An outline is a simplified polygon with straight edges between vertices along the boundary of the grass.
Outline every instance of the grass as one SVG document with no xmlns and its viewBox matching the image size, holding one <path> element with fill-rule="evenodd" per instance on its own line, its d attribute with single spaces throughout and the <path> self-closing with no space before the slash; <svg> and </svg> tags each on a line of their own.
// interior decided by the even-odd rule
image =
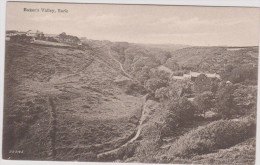
<svg viewBox="0 0 260 165">
<path fill-rule="evenodd" d="M 48 104 L 44 103 L 38 103 L 34 105 L 32 110 L 43 108 L 45 113 L 38 112 L 32 113 L 27 112 L 29 104 L 25 109 L 20 103 L 22 99 L 24 104 L 38 98 L 43 98 L 47 101 L 49 97 L 53 97 L 57 115 L 56 134 L 56 145 L 57 155 L 55 159 L 74 160 L 83 160 L 88 161 L 93 160 L 94 155 L 101 152 L 112 149 L 118 146 L 134 132 L 137 122 L 132 119 L 139 119 L 141 114 L 141 107 L 142 103 L 139 97 L 126 95 L 123 90 L 114 83 L 114 78 L 119 74 L 117 70 L 112 69 L 118 67 L 108 67 L 113 65 L 100 58 L 93 57 L 91 51 L 83 51 L 75 49 L 69 49 L 17 43 L 7 43 L 6 66 L 5 116 L 7 119 L 5 122 L 5 132 L 10 132 L 12 141 L 5 146 L 6 158 L 16 159 L 21 156 L 8 154 L 8 150 L 22 149 L 26 151 L 22 156 L 23 159 L 54 159 L 51 157 L 50 132 L 50 115 L 48 112 Z M 14 128 L 7 127 L 11 121 Z M 18 112 L 22 114 L 21 117 L 17 117 Z M 18 107 L 19 111 L 13 108 L 14 106 Z M 19 136 L 13 134 L 21 134 Z"/>
<path fill-rule="evenodd" d="M 255 124 L 253 120 L 248 118 L 238 120 L 222 120 L 213 122 L 203 127 L 200 127 L 182 136 L 176 141 L 172 145 L 168 152 L 168 156 L 173 159 L 177 157 L 182 158 L 190 158 L 197 155 L 207 154 L 215 151 L 215 150 L 228 148 L 245 140 L 255 135 Z"/>
<path fill-rule="evenodd" d="M 232 164 L 251 165 L 255 164 L 255 148 L 256 144 L 255 143 L 256 141 L 255 136 L 254 138 L 250 138 L 245 141 L 227 149 L 222 149 L 218 151 L 215 153 L 208 154 L 194 157 L 192 160 L 193 163 L 200 163 L 198 162 L 205 164 Z"/>
<path fill-rule="evenodd" d="M 102 48 L 84 51 L 80 50 L 15 43 L 7 43 L 5 86 L 4 129 L 4 157 L 11 159 L 58 160 L 99 161 L 141 162 L 150 163 L 160 162 L 167 163 L 185 163 L 228 164 L 232 163 L 253 164 L 255 149 L 255 121 L 248 117 L 234 120 L 206 121 L 192 121 L 167 133 L 168 136 L 163 139 L 161 131 L 164 125 L 167 114 L 159 102 L 148 99 L 143 107 L 144 112 L 140 136 L 133 143 L 125 143 L 132 138 L 140 119 L 142 106 L 142 97 L 138 94 L 128 94 L 123 87 L 115 83 L 116 78 L 121 74 L 118 64 L 107 56 L 107 50 Z M 52 97 L 56 112 L 55 130 L 51 129 L 52 125 L 50 112 L 49 97 Z M 25 150 L 22 155 L 9 154 L 8 150 Z M 55 142 L 56 157 L 53 156 L 51 139 Z M 221 48 L 213 51 L 215 55 L 226 51 Z M 101 153 L 112 150 L 116 152 L 98 157 Z M 196 63 L 202 59 L 194 62 L 193 56 L 185 61 L 188 63 Z M 193 52 L 194 48 L 181 50 L 187 57 L 186 51 Z M 202 48 L 198 48 L 194 55 L 201 56 L 200 52 Z M 126 60 L 123 66 L 131 70 Z M 209 54 L 213 50 L 208 49 L 202 52 Z M 214 66 L 210 70 L 214 70 L 220 66 Z M 51 138 L 54 131 L 56 138 Z M 130 91 L 136 86 L 130 86 Z M 182 58 L 176 55 L 175 59 Z M 138 85 L 135 89 L 138 91 Z"/>
</svg>

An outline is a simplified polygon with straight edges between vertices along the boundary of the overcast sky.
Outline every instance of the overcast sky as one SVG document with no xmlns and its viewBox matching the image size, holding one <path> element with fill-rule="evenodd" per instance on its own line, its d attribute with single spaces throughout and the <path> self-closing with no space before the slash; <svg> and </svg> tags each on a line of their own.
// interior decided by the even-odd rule
<svg viewBox="0 0 260 165">
<path fill-rule="evenodd" d="M 259 16 L 260 10 L 256 8 L 220 7 L 162 6 L 140 5 L 114 5 L 80 4 L 41 3 L 33 3 L 9 2 L 7 6 L 6 30 L 18 30 L 22 31 L 33 30 L 39 30 L 45 33 L 56 34 L 63 32 L 80 37 L 86 37 L 90 39 L 118 41 L 124 41 L 137 43 L 170 44 L 211 45 L 247 46 L 258 45 L 259 41 Z M 41 12 L 41 8 L 56 10 L 56 13 L 51 13 Z M 25 12 L 23 8 L 32 9 L 39 9 L 39 12 Z M 67 9 L 69 13 L 58 13 L 58 9 Z"/>
</svg>

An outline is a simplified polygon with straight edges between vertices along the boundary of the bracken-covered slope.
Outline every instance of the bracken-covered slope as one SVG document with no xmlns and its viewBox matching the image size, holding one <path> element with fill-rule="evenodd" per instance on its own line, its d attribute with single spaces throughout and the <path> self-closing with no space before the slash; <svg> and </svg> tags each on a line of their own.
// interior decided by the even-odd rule
<svg viewBox="0 0 260 165">
<path fill-rule="evenodd" d="M 30 44 L 11 43 L 7 43 L 6 50 L 5 103 L 5 138 L 9 143 L 5 144 L 4 149 L 4 158 L 19 159 L 20 156 L 16 154 L 9 154 L 8 150 L 25 150 L 22 159 L 50 159 L 55 156 L 56 159 L 69 160 L 79 160 L 83 154 L 98 153 L 110 149 L 119 145 L 133 133 L 141 112 L 141 101 L 138 97 L 126 95 L 123 89 L 117 86 L 114 82 L 115 78 L 120 74 L 120 66 L 102 52 L 102 49 L 93 48 L 92 50 L 84 50 L 38 46 Z"/>
<path fill-rule="evenodd" d="M 242 48 L 224 47 L 189 47 L 177 50 L 172 53 L 172 57 L 168 60 L 175 60 L 177 63 L 185 68 L 189 68 L 195 70 L 208 72 L 215 73 L 221 73 L 225 67 L 225 66 L 229 65 L 233 65 L 252 64 L 257 65 L 258 53 L 258 47 L 246 47 Z"/>
<path fill-rule="evenodd" d="M 137 162 L 154 163 L 224 163 L 253 164 L 255 156 L 255 115 L 233 119 L 218 120 L 220 118 L 205 118 L 196 116 L 192 114 L 192 118 L 184 118 L 192 113 L 181 113 L 193 107 L 192 112 L 197 110 L 187 98 L 181 98 L 177 97 L 169 101 L 173 107 L 167 108 L 167 100 L 157 99 L 154 93 L 145 86 L 148 80 L 164 80 L 166 74 L 158 75 L 154 71 L 160 66 L 165 66 L 174 71 L 184 72 L 189 70 L 203 72 L 218 73 L 227 77 L 241 78 L 243 81 L 233 83 L 241 88 L 231 96 L 237 97 L 245 106 L 244 110 L 251 112 L 246 101 L 253 101 L 257 99 L 248 89 L 257 90 L 255 84 L 248 84 L 246 80 L 256 81 L 255 76 L 258 58 L 258 47 L 237 48 L 219 47 L 187 47 L 176 50 L 167 46 L 135 44 L 124 42 L 85 40 L 81 49 L 42 46 L 38 45 L 7 42 L 6 49 L 4 124 L 4 158 L 9 159 L 101 161 Z M 163 87 L 157 87 L 169 90 L 181 90 L 183 84 L 176 83 Z M 251 77 L 245 77 L 238 75 L 244 70 L 238 70 L 244 65 L 250 65 L 249 69 L 245 67 L 243 74 L 252 73 Z M 12 151 L 24 151 L 21 155 Z M 233 67 L 228 71 L 229 65 Z"/>
</svg>

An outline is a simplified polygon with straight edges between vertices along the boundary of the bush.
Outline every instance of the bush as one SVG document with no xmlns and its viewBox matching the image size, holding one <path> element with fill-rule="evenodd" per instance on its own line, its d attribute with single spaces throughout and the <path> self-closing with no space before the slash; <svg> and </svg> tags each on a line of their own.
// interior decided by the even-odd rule
<svg viewBox="0 0 260 165">
<path fill-rule="evenodd" d="M 146 89 L 141 85 L 137 82 L 129 82 L 128 84 L 127 82 L 125 89 L 125 93 L 129 95 L 135 95 L 142 94 L 142 95 L 146 93 Z"/>
<path fill-rule="evenodd" d="M 138 143 L 131 143 L 133 142 L 129 143 L 125 146 L 121 147 L 117 152 L 116 157 L 116 159 L 123 160 L 124 160 L 133 156 L 135 152 L 135 150 L 138 145 Z"/>
<path fill-rule="evenodd" d="M 186 95 L 191 95 L 192 91 L 191 87 L 192 85 L 189 81 L 185 80 L 180 81 L 178 80 L 172 80 L 171 82 L 170 80 L 169 86 L 160 88 L 155 91 L 155 97 L 159 99 L 161 102 L 164 101 L 175 99 L 177 99 Z"/>
<path fill-rule="evenodd" d="M 236 112 L 234 108 L 235 107 L 233 99 L 234 99 L 233 92 L 234 94 L 235 86 L 231 84 L 228 85 L 225 85 L 218 90 L 216 94 L 216 109 L 219 114 L 222 115 L 223 118 L 231 118 L 234 114 L 235 116 Z"/>
<path fill-rule="evenodd" d="M 239 65 L 239 67 L 233 67 L 227 66 L 230 68 L 226 68 L 226 70 L 223 74 L 222 76 L 224 80 L 228 80 L 232 82 L 232 83 L 236 83 L 249 82 L 257 82 L 257 66 L 256 66 L 253 64 L 245 64 L 243 65 Z"/>
<path fill-rule="evenodd" d="M 159 147 L 157 142 L 153 140 L 149 140 L 145 141 L 142 141 L 139 146 L 136 150 L 135 157 L 137 158 L 138 162 L 145 163 L 149 163 L 154 162 L 152 163 L 156 162 L 156 158 L 155 158 L 159 151 Z"/>
<path fill-rule="evenodd" d="M 256 110 L 257 96 L 257 90 L 255 87 L 251 87 L 239 84 L 234 84 L 236 85 L 230 84 L 228 85 L 226 84 L 219 89 L 216 95 L 216 104 L 217 112 L 226 118 L 230 118 L 234 116 L 238 116 L 247 115 L 252 113 Z"/>
<path fill-rule="evenodd" d="M 197 78 L 194 83 L 194 91 L 197 93 L 202 93 L 206 91 L 211 91 L 212 87 L 211 84 L 211 80 L 204 74 L 200 74 Z"/>
<path fill-rule="evenodd" d="M 176 141 L 174 143 L 171 147 L 169 151 L 170 156 L 173 157 L 189 158 L 196 155 L 204 154 L 212 152 L 217 149 L 222 149 L 230 147 L 246 139 L 255 135 L 255 121 L 249 118 L 243 118 L 245 119 L 233 120 L 222 120 L 214 122 L 206 126 L 201 127 L 186 134 L 181 137 Z"/>
<path fill-rule="evenodd" d="M 235 108 L 237 109 L 237 113 L 240 115 L 247 115 L 253 113 L 255 113 L 256 109 L 257 99 L 257 89 L 253 87 L 249 87 L 244 85 L 237 85 L 237 88 L 235 89 L 233 94 L 232 94 L 234 98 L 233 100 Z"/>
<path fill-rule="evenodd" d="M 185 97 L 182 97 L 182 98 L 175 100 L 171 101 L 167 106 L 168 111 L 175 115 L 179 118 L 179 122 L 185 122 L 193 119 L 195 110 L 195 108 L 191 102 Z"/>
<path fill-rule="evenodd" d="M 168 82 L 164 80 L 156 78 L 152 78 L 152 79 L 147 80 L 145 84 L 145 88 L 152 93 L 155 93 L 157 89 L 161 89 L 160 88 L 168 86 Z"/>
<path fill-rule="evenodd" d="M 205 113 L 211 109 L 212 107 L 213 109 L 214 100 L 214 96 L 212 92 L 211 92 L 208 91 L 204 92 L 196 96 L 194 100 L 195 105 L 197 106 L 198 114 L 201 114 L 201 112 L 204 116 L 205 118 Z"/>
<path fill-rule="evenodd" d="M 169 135 L 171 131 L 175 130 L 178 127 L 186 122 L 193 120 L 194 116 L 195 108 L 191 102 L 185 97 L 181 97 L 183 98 L 179 98 L 166 103 L 165 107 L 167 112 L 165 116 L 164 122 L 162 128 L 162 137 Z"/>
</svg>

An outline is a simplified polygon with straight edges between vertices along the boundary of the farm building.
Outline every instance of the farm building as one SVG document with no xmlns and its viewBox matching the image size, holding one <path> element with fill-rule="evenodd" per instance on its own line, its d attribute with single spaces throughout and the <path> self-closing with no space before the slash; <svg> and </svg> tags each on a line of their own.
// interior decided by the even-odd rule
<svg viewBox="0 0 260 165">
<path fill-rule="evenodd" d="M 186 80 L 195 81 L 198 76 L 202 74 L 206 75 L 208 78 L 213 79 L 220 79 L 220 75 L 216 74 L 217 73 L 211 74 L 212 73 L 207 73 L 193 72 L 191 70 L 189 74 L 183 74 L 183 76 L 172 76 L 173 79 L 182 80 Z"/>
<path fill-rule="evenodd" d="M 14 36 L 17 35 L 18 31 L 14 30 L 9 30 L 7 31 L 6 32 L 6 37 Z"/>
<path fill-rule="evenodd" d="M 170 74 L 170 77 L 172 77 L 172 79 L 181 80 L 186 80 L 195 81 L 198 76 L 202 74 L 205 74 L 208 78 L 213 79 L 220 79 L 220 75 L 219 75 L 215 73 L 211 74 L 213 73 L 208 73 L 194 72 L 190 71 L 189 74 L 184 74 L 181 76 L 176 76 L 172 75 L 175 73 L 172 70 L 165 66 L 162 65 L 157 68 L 158 70 L 166 72 Z"/>
<path fill-rule="evenodd" d="M 26 36 L 32 37 L 34 40 L 37 39 L 42 39 L 44 37 L 44 33 L 37 30 L 30 30 L 26 32 Z"/>
</svg>

